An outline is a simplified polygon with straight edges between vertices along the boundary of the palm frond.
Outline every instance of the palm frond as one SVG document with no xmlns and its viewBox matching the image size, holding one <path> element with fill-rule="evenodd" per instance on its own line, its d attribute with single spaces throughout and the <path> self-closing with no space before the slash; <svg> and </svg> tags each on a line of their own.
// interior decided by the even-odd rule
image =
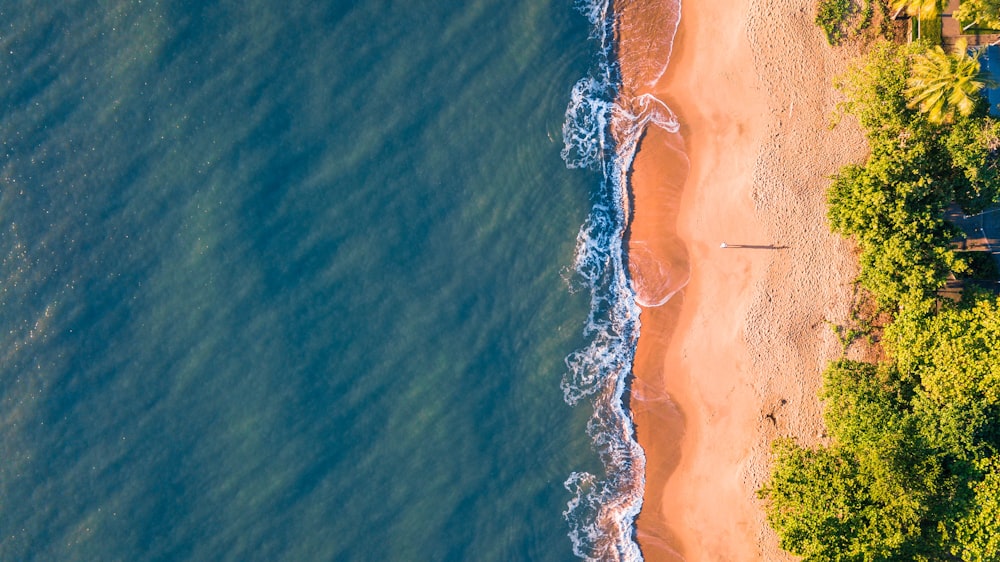
<svg viewBox="0 0 1000 562">
<path fill-rule="evenodd" d="M 915 57 L 912 61 L 910 76 L 907 81 L 908 108 L 916 108 L 927 114 L 929 120 L 938 123 L 953 121 L 956 111 L 961 115 L 968 115 L 975 111 L 978 93 L 988 84 L 988 79 L 981 71 L 978 52 L 970 55 L 965 40 L 960 38 L 952 53 L 945 53 L 941 46 L 936 46 Z"/>
</svg>

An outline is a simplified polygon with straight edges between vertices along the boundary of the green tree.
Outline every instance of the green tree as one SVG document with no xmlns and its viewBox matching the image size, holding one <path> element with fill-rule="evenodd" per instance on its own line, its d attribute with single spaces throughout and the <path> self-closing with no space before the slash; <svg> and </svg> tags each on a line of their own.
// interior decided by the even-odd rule
<svg viewBox="0 0 1000 562">
<path fill-rule="evenodd" d="M 768 521 L 778 534 L 782 548 L 809 561 L 833 560 L 850 549 L 854 534 L 865 524 L 860 508 L 865 502 L 865 492 L 857 474 L 857 465 L 850 457 L 825 448 L 806 449 L 787 439 L 779 439 L 772 444 L 774 464 L 770 483 L 760 490 L 759 495 L 765 502 Z M 843 560 L 860 560 L 860 558 L 844 556 Z"/>
<path fill-rule="evenodd" d="M 963 29 L 974 26 L 979 28 L 1000 29 L 1000 1 L 996 0 L 962 0 L 958 9 L 954 15 L 959 22 Z"/>
<path fill-rule="evenodd" d="M 845 95 L 845 100 L 838 105 L 839 112 L 853 115 L 857 118 L 870 140 L 896 136 L 908 121 L 913 119 L 907 107 L 904 93 L 909 72 L 910 55 L 916 53 L 919 44 L 900 46 L 881 39 L 873 45 L 868 55 L 852 62 L 845 73 L 836 78 L 834 84 Z"/>
<path fill-rule="evenodd" d="M 971 115 L 982 98 L 978 95 L 988 81 L 981 71 L 978 59 L 979 53 L 969 55 L 966 41 L 959 38 L 952 54 L 948 54 L 939 46 L 934 46 L 922 54 L 915 56 L 913 61 L 911 75 L 907 82 L 906 94 L 909 99 L 909 108 L 917 107 L 922 112 L 926 113 L 930 121 L 937 123 L 949 123 L 954 120 L 956 113 L 963 116 Z"/>
<path fill-rule="evenodd" d="M 810 561 L 934 560 L 947 559 L 950 546 L 943 531 L 954 517 L 957 493 L 961 482 L 948 472 L 946 457 L 930 448 L 917 429 L 918 420 L 905 410 L 906 384 L 889 367 L 843 360 L 831 365 L 824 376 L 824 415 L 834 442 L 830 447 L 804 448 L 787 439 L 774 442 L 774 464 L 771 481 L 760 491 L 770 523 L 778 534 L 783 548 Z"/>
<path fill-rule="evenodd" d="M 902 415 L 914 391 L 914 383 L 901 377 L 898 371 L 889 363 L 878 364 L 847 360 L 831 362 L 824 374 L 824 384 L 821 396 L 824 402 L 824 419 L 831 437 L 840 446 L 856 449 L 879 440 L 881 435 L 887 432 L 904 432 L 909 430 L 910 420 Z"/>
<path fill-rule="evenodd" d="M 990 117 L 973 115 L 972 117 L 959 117 L 950 129 L 945 142 L 955 167 L 961 170 L 965 181 L 956 183 L 955 199 L 968 214 L 975 214 L 1000 201 L 1000 122 Z"/>
<path fill-rule="evenodd" d="M 933 445 L 959 459 L 971 461 L 1000 451 L 1000 300 L 991 295 L 973 294 L 958 306 L 945 305 L 936 315 L 906 310 L 884 331 L 885 342 L 898 370 L 917 383 L 911 407 L 921 420 L 921 430 Z"/>
<path fill-rule="evenodd" d="M 824 418 L 831 440 L 830 445 L 807 449 L 788 439 L 775 442 L 772 479 L 759 493 L 782 547 L 810 561 L 915 561 L 966 560 L 978 562 L 1000 558 L 1000 297 L 967 290 L 961 303 L 937 302 L 935 293 L 949 273 L 966 269 L 950 242 L 961 233 L 944 220 L 944 208 L 954 200 L 968 210 L 978 210 L 998 200 L 1000 180 L 1000 123 L 987 116 L 985 105 L 973 98 L 979 87 L 940 86 L 941 103 L 916 90 L 919 75 L 923 86 L 931 83 L 920 67 L 943 57 L 955 64 L 948 72 L 978 76 L 967 63 L 975 60 L 963 51 L 947 56 L 939 49 L 917 54 L 924 46 L 898 46 L 878 42 L 866 58 L 852 65 L 837 85 L 846 96 L 840 110 L 857 117 L 865 131 L 871 149 L 865 164 L 844 166 L 834 177 L 827 195 L 831 229 L 855 240 L 860 250 L 860 282 L 893 317 L 882 336 L 889 359 L 878 364 L 843 360 L 830 364 L 824 375 Z M 949 88 L 956 88 L 971 98 L 963 103 Z"/>
<path fill-rule="evenodd" d="M 962 560 L 970 562 L 991 562 L 1000 559 L 1000 494 L 1000 457 L 993 457 L 980 462 L 980 468 L 985 474 L 985 478 L 971 485 L 974 496 L 971 508 L 955 525 L 955 539 L 952 553 L 961 556 Z"/>
<path fill-rule="evenodd" d="M 961 233 L 944 220 L 944 210 L 955 199 L 968 211 L 980 210 L 998 199 L 1000 176 L 997 154 L 1000 143 L 1000 124 L 985 116 L 982 104 L 973 115 L 959 117 L 951 124 L 932 123 L 928 116 L 914 110 L 908 99 L 911 65 L 925 47 L 920 45 L 899 46 L 879 41 L 866 57 L 852 64 L 836 85 L 846 96 L 839 109 L 857 117 L 865 131 L 872 151 L 864 166 L 848 165 L 835 176 L 828 192 L 828 215 L 833 231 L 855 238 L 860 248 L 861 271 L 859 279 L 880 305 L 889 310 L 904 302 L 918 305 L 935 294 L 951 273 L 963 273 L 968 267 L 949 245 Z"/>
<path fill-rule="evenodd" d="M 892 0 L 891 6 L 894 11 L 905 10 L 907 14 L 924 19 L 934 18 L 941 14 L 947 4 L 947 0 Z"/>
<path fill-rule="evenodd" d="M 828 217 L 833 231 L 856 239 L 861 250 L 861 270 L 859 279 L 882 307 L 891 308 L 902 301 L 920 301 L 933 295 L 944 283 L 950 271 L 964 271 L 964 265 L 949 247 L 950 240 L 956 236 L 956 230 L 944 220 L 944 209 L 953 197 L 956 174 L 947 153 L 932 130 L 919 120 L 914 124 L 902 125 L 894 136 L 872 136 L 872 154 L 865 166 L 847 166 L 834 178 L 828 193 Z"/>
</svg>

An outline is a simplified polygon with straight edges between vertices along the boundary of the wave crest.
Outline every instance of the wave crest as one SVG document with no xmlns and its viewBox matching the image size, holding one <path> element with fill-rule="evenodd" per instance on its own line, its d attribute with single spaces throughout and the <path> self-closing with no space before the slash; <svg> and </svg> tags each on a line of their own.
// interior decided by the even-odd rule
<svg viewBox="0 0 1000 562">
<path fill-rule="evenodd" d="M 677 117 L 664 102 L 651 95 L 623 95 L 616 62 L 610 59 L 615 18 L 609 0 L 581 0 L 574 5 L 593 25 L 591 37 L 599 42 L 595 70 L 574 84 L 563 127 L 564 147 L 561 154 L 568 168 L 588 168 L 601 171 L 600 188 L 594 193 L 592 211 L 578 233 L 574 266 L 577 279 L 591 291 L 591 308 L 583 332 L 589 343 L 566 358 L 567 371 L 561 383 L 565 401 L 572 406 L 589 397 L 594 411 L 587 428 L 606 471 L 603 479 L 586 472 L 573 472 L 563 485 L 573 496 L 564 512 L 575 555 L 590 560 L 633 562 L 643 559 L 634 537 L 634 521 L 641 507 L 644 488 L 645 455 L 635 439 L 633 422 L 623 403 L 640 330 L 639 307 L 661 305 L 687 281 L 661 268 L 641 279 L 631 279 L 626 265 L 623 236 L 626 228 L 627 178 L 642 134 L 651 124 L 673 133 L 680 129 Z M 677 3 L 673 30 L 679 17 L 680 0 L 663 0 Z M 673 31 L 668 30 L 667 40 L 672 45 Z"/>
</svg>

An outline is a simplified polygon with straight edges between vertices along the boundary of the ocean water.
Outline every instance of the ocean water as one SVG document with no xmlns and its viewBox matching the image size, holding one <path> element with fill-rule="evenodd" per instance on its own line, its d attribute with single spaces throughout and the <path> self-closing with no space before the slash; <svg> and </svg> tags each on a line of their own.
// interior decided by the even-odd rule
<svg viewBox="0 0 1000 562">
<path fill-rule="evenodd" d="M 620 215 L 597 227 L 609 197 L 602 168 L 562 154 L 565 111 L 580 77 L 605 80 L 607 40 L 570 0 L 360 1 L 252 0 L 21 0 L 0 8 L 0 560 L 562 560 L 632 553 L 628 509 L 610 523 L 601 515 L 612 504 L 619 468 L 608 465 L 608 443 L 622 443 L 634 455 L 621 402 L 604 417 L 589 396 L 621 396 L 634 329 L 595 330 L 609 311 L 635 309 L 580 267 L 612 271 L 612 290 L 628 290 L 619 253 L 587 254 L 595 236 L 614 246 Z M 609 368 L 581 366 L 615 354 Z"/>
</svg>

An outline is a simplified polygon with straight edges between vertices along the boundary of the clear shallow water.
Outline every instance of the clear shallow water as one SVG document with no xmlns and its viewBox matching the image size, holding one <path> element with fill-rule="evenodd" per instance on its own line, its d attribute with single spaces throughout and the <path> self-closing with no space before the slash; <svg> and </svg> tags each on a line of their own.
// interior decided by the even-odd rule
<svg viewBox="0 0 1000 562">
<path fill-rule="evenodd" d="M 569 292 L 564 278 L 574 259 L 575 237 L 589 210 L 595 174 L 568 170 L 560 155 L 563 117 L 571 86 L 592 64 L 588 22 L 564 2 L 303 1 L 161 2 L 9 2 L 0 9 L 0 398 L 0 559 L 17 560 L 565 560 L 573 555 L 562 513 L 573 497 L 562 484 L 573 471 L 603 472 L 586 430 L 590 408 L 566 406 L 560 384 L 566 354 L 587 345 L 580 333 L 590 310 L 589 295 Z"/>
</svg>

